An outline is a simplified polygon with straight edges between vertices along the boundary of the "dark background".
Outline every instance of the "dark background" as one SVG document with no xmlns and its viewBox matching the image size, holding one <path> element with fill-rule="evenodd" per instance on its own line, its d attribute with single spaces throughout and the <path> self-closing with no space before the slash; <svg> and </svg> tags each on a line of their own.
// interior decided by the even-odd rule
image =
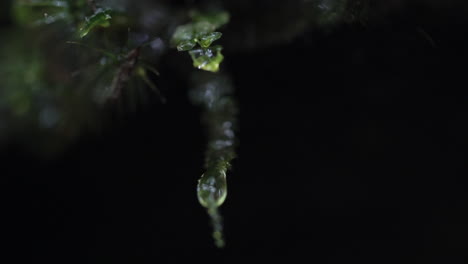
<svg viewBox="0 0 468 264">
<path fill-rule="evenodd" d="M 3 149 L 0 158 L 6 205 L 2 213 L 8 253 L 19 263 L 178 263 L 182 260 L 237 264 L 241 261 L 301 261 L 323 263 L 465 263 L 468 246 L 468 200 L 466 196 L 466 149 L 468 141 L 468 100 L 466 73 L 468 54 L 467 23 L 461 18 L 459 9 L 417 9 L 406 7 L 392 10 L 369 25 L 345 24 L 327 33 L 319 30 L 307 32 L 289 43 L 247 52 L 226 52 L 225 68 L 232 74 L 240 104 L 240 140 L 239 155 L 228 178 L 229 190 L 228 199 L 223 207 L 227 245 L 224 250 L 215 249 L 210 236 L 209 220 L 196 198 L 195 187 L 202 170 L 204 138 L 198 111 L 186 98 L 187 86 L 185 80 L 174 81 L 170 66 L 161 69 L 161 83 L 171 82 L 167 106 L 154 105 L 128 115 L 98 136 L 85 136 L 60 157 L 50 161 L 44 161 L 27 155 L 13 146 Z"/>
</svg>

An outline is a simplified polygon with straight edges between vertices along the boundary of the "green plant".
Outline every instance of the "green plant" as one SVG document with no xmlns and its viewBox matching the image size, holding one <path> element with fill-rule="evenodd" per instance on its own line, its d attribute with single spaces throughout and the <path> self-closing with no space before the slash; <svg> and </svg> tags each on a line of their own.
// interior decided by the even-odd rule
<svg viewBox="0 0 468 264">
<path fill-rule="evenodd" d="M 45 57 L 39 56 L 33 63 L 27 62 L 27 79 L 19 74 L 17 80 L 10 78 L 15 89 L 7 90 L 6 103 L 12 105 L 14 113 L 21 115 L 33 110 L 31 106 L 35 91 L 39 95 L 54 86 L 81 88 L 70 93 L 70 98 L 86 97 L 94 98 L 97 106 L 111 104 L 125 95 L 124 91 L 134 89 L 135 83 L 139 81 L 152 90 L 165 102 L 165 98 L 153 81 L 159 74 L 153 61 L 158 59 L 151 56 L 148 48 L 157 41 L 166 41 L 179 51 L 187 51 L 193 61 L 193 66 L 198 69 L 214 73 L 219 71 L 223 58 L 221 45 L 212 46 L 213 42 L 221 38 L 222 33 L 216 31 L 229 22 L 229 14 L 221 10 L 211 10 L 205 13 L 194 9 L 183 9 L 182 16 L 191 20 L 186 24 L 178 25 L 174 31 L 165 36 L 163 32 L 180 21 L 169 21 L 168 25 L 152 36 L 144 31 L 145 25 L 137 18 L 145 11 L 139 10 L 126 11 L 126 1 L 86 1 L 64 0 L 59 1 L 39 0 L 19 0 L 14 3 L 13 12 L 17 23 L 29 29 L 29 34 L 40 40 L 43 50 L 55 39 L 44 33 L 49 31 L 59 35 L 59 44 L 68 58 L 73 58 L 70 54 L 74 52 L 80 53 L 71 64 L 58 59 L 54 64 L 65 65 L 74 69 L 73 73 L 63 73 L 65 80 L 51 82 L 41 85 L 51 72 Z M 226 175 L 230 162 L 235 157 L 235 128 L 236 110 L 232 87 L 223 75 L 204 74 L 202 84 L 198 80 L 191 94 L 192 101 L 204 109 L 203 120 L 208 133 L 208 142 L 205 167 L 206 171 L 199 181 L 198 194 L 200 203 L 206 207 L 213 221 L 214 235 L 217 246 L 223 246 L 221 218 L 217 210 L 226 197 Z M 18 84 L 22 79 L 26 80 L 25 89 L 18 92 Z M 144 35 L 144 41 L 130 36 L 133 32 Z M 64 108 L 55 111 L 56 114 L 71 111 Z M 57 116 L 55 122 L 69 120 Z M 3 74 L 9 74 L 15 68 L 11 68 Z M 168 11 L 168 15 L 181 10 Z M 72 75 L 82 77 L 72 79 Z M 27 55 L 32 59 L 38 56 Z M 22 60 L 16 60 L 17 65 Z M 86 116 L 94 115 L 89 112 Z M 79 101 L 87 101 L 83 98 Z"/>
<path fill-rule="evenodd" d="M 217 246 L 223 247 L 221 215 L 217 211 L 227 196 L 226 175 L 236 154 L 237 138 L 237 107 L 232 83 L 227 72 L 222 67 L 223 57 L 223 46 L 213 44 L 228 39 L 223 44 L 234 49 L 262 48 L 287 41 L 315 26 L 323 28 L 332 26 L 349 18 L 358 18 L 363 1 L 329 0 L 310 1 L 296 0 L 280 3 L 273 2 L 259 10 L 251 0 L 241 0 L 226 4 L 229 10 L 241 10 L 245 16 L 239 16 L 227 35 L 222 34 L 231 21 L 231 14 L 223 8 L 223 1 L 201 1 L 194 5 L 183 5 L 166 1 L 140 0 L 137 4 L 129 0 L 17 0 L 13 2 L 12 15 L 21 32 L 10 30 L 1 33 L 11 41 L 0 44 L 0 50 L 9 50 L 0 69 L 0 76 L 4 81 L 4 87 L 0 92 L 0 114 L 11 123 L 19 123 L 11 129 L 10 136 L 24 130 L 34 136 L 32 141 L 44 144 L 39 149 L 46 149 L 50 152 L 57 152 L 78 136 L 91 123 L 97 124 L 102 117 L 105 107 L 127 100 L 146 100 L 145 92 L 152 91 L 165 103 L 164 95 L 155 84 L 159 75 L 157 68 L 161 58 L 175 50 L 190 55 L 193 65 L 191 101 L 202 109 L 202 120 L 207 133 L 205 172 L 199 180 L 197 191 L 200 204 L 206 208 L 212 220 L 214 230 L 213 235 Z M 54 138 L 55 145 L 49 144 L 45 137 Z"/>
</svg>

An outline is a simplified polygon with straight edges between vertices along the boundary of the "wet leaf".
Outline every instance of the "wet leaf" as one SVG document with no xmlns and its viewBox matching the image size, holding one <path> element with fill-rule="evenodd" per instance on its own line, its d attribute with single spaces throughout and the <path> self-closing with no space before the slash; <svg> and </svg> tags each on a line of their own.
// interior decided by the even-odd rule
<svg viewBox="0 0 468 264">
<path fill-rule="evenodd" d="M 229 21 L 229 15 L 225 12 L 221 12 L 221 14 L 216 14 L 207 16 L 196 13 L 193 17 L 194 21 L 188 24 L 182 25 L 176 28 L 171 41 L 173 46 L 177 46 L 179 51 L 184 51 L 189 50 L 195 47 L 194 44 L 198 43 L 201 47 L 206 48 L 210 46 L 213 42 L 219 39 L 223 35 L 219 32 L 214 31 Z"/>
<path fill-rule="evenodd" d="M 90 31 L 96 27 L 110 27 L 110 22 L 108 21 L 112 19 L 111 12 L 110 10 L 101 10 L 99 11 L 98 11 L 93 15 L 91 17 L 87 18 L 84 24 L 80 29 L 79 32 L 80 38 L 82 38 L 86 36 Z"/>
<path fill-rule="evenodd" d="M 191 15 L 193 22 L 188 24 L 182 25 L 176 28 L 171 41 L 173 46 L 177 47 L 177 51 L 188 51 L 193 61 L 194 68 L 195 67 L 206 71 L 215 72 L 219 71 L 219 66 L 224 58 L 221 52 L 221 46 L 210 48 L 213 42 L 221 38 L 222 33 L 218 32 L 215 32 L 215 30 L 229 21 L 229 14 L 226 12 L 220 12 L 208 14 L 208 15 L 193 11 Z M 201 48 L 194 49 L 198 43 Z"/>
<path fill-rule="evenodd" d="M 207 48 L 215 41 L 221 38 L 222 34 L 223 33 L 217 32 L 211 32 L 213 33 L 209 33 L 201 37 L 200 38 L 198 41 L 201 47 L 206 48 Z"/>
<path fill-rule="evenodd" d="M 206 21 L 201 21 L 192 24 L 193 26 L 193 35 L 195 38 L 199 38 L 202 36 L 212 32 L 218 28 L 213 24 Z"/>
<path fill-rule="evenodd" d="M 193 49 L 196 45 L 196 41 L 190 39 L 182 42 L 178 45 L 177 46 L 177 50 L 180 51 L 187 51 Z"/>
<path fill-rule="evenodd" d="M 178 45 L 182 42 L 192 40 L 194 40 L 194 32 L 193 25 L 191 24 L 185 24 L 187 25 L 182 25 L 177 27 L 174 33 L 172 38 L 172 42 L 176 45 Z"/>
<path fill-rule="evenodd" d="M 220 63 L 223 61 L 224 57 L 221 53 L 222 48 L 219 46 L 215 46 L 215 47 L 203 49 L 199 49 L 188 51 L 193 61 L 193 66 L 199 69 L 212 72 L 218 72 Z"/>
<path fill-rule="evenodd" d="M 193 48 L 199 42 L 201 38 L 206 36 L 213 32 L 216 28 L 214 25 L 207 22 L 197 22 L 199 23 L 194 23 L 183 25 L 178 27 L 173 35 L 172 41 L 173 45 L 177 46 L 179 49 L 179 46 L 189 44 L 193 44 L 192 48 L 186 49 L 182 49 L 182 51 L 189 50 Z"/>
</svg>

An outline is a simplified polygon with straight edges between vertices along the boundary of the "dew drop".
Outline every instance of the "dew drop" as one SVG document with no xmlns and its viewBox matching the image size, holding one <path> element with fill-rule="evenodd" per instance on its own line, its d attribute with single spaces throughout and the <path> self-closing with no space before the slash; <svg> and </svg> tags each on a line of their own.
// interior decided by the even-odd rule
<svg viewBox="0 0 468 264">
<path fill-rule="evenodd" d="M 216 207 L 221 206 L 224 202 L 227 196 L 227 186 L 226 175 L 225 171 L 216 171 L 214 172 L 205 172 L 200 179 L 197 187 L 197 191 L 198 199 L 201 205 L 207 208 Z"/>
</svg>

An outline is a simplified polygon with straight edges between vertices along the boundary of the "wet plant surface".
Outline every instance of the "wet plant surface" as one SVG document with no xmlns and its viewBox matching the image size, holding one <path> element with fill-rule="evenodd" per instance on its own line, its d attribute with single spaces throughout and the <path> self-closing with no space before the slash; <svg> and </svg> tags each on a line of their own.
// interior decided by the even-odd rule
<svg viewBox="0 0 468 264">
<path fill-rule="evenodd" d="M 30 48 L 31 39 L 12 29 L 11 22 L 3 21 L 0 67 L 11 71 L 1 71 L 0 106 L 1 176 L 7 197 L 5 210 L 7 250 L 19 263 L 176 263 L 184 261 L 235 263 L 249 260 L 257 262 L 275 261 L 333 263 L 466 263 L 468 222 L 465 178 L 468 136 L 468 113 L 465 71 L 468 45 L 465 4 L 439 4 L 435 1 L 407 4 L 400 1 L 368 7 L 362 18 L 351 20 L 341 14 L 349 9 L 328 5 L 307 9 L 295 7 L 293 0 L 287 4 L 245 1 L 226 2 L 223 7 L 230 12 L 230 22 L 218 30 L 212 28 L 179 50 L 169 42 L 173 34 L 146 37 L 118 25 L 129 21 L 120 12 L 110 13 L 111 19 L 79 24 L 87 34 L 81 38 L 75 31 L 56 36 L 45 30 L 39 32 L 50 40 L 35 50 Z M 222 44 L 223 60 L 217 73 L 197 69 L 199 65 L 206 65 L 195 52 L 205 52 Z M 118 31 L 118 37 L 109 36 L 120 45 L 116 48 L 92 38 L 110 29 Z M 325 9 L 338 15 L 304 23 L 299 17 Z M 101 100 L 104 91 L 120 86 L 119 100 Z M 197 22 L 197 14 L 190 13 L 171 28 Z M 92 48 L 64 43 L 50 50 L 47 46 L 62 40 L 80 42 Z M 72 49 L 71 65 L 61 63 L 60 56 L 71 55 L 66 49 Z M 78 93 L 68 87 L 88 87 L 92 82 L 98 91 L 83 89 Z M 213 237 L 221 244 L 220 229 L 223 233 L 224 249 L 215 248 Z M 100 66 L 106 66 L 97 82 L 93 78 Z M 57 7 L 48 11 L 50 17 L 63 9 Z M 74 72 L 75 80 L 63 72 Z M 149 81 L 142 80 L 142 68 Z M 143 52 L 136 56 L 138 46 Z"/>
</svg>

